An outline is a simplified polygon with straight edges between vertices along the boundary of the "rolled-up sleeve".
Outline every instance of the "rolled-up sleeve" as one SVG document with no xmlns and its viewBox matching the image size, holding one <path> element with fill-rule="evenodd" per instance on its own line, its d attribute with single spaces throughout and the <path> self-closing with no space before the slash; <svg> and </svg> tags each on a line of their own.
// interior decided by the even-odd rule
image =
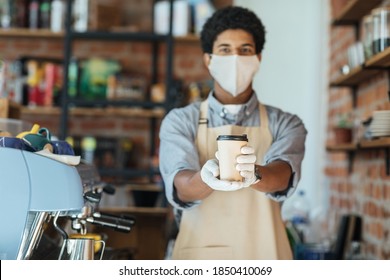
<svg viewBox="0 0 390 280">
<path fill-rule="evenodd" d="M 196 171 L 200 170 L 198 152 L 197 152 L 195 140 L 199 115 L 199 108 L 198 104 L 192 104 L 187 110 L 177 109 L 172 110 L 163 120 L 161 126 L 159 136 L 160 137 L 159 164 L 160 171 L 164 182 L 166 197 L 170 204 L 177 209 L 189 208 L 201 203 L 197 201 L 189 203 L 181 201 L 178 197 L 174 184 L 174 178 L 179 171 L 184 170 L 192 170 Z"/>
<path fill-rule="evenodd" d="M 266 154 L 264 160 L 264 165 L 274 161 L 284 161 L 288 163 L 292 170 L 292 176 L 290 179 L 289 185 L 284 191 L 272 193 L 267 193 L 267 196 L 276 201 L 282 201 L 291 196 L 295 190 L 301 177 L 301 164 L 304 157 L 305 149 L 305 143 L 307 131 L 302 121 L 298 116 L 284 112 L 274 108 L 269 111 L 270 129 L 273 136 L 273 142 Z"/>
</svg>

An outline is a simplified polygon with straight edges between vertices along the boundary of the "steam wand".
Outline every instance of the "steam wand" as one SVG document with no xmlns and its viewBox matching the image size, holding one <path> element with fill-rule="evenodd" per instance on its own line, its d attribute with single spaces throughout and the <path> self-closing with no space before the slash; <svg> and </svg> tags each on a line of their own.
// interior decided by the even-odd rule
<svg viewBox="0 0 390 280">
<path fill-rule="evenodd" d="M 64 241 L 68 239 L 68 235 L 63 229 L 58 226 L 57 222 L 60 212 L 57 212 L 54 218 L 53 223 L 55 229 L 59 232 L 62 237 L 63 237 Z"/>
</svg>

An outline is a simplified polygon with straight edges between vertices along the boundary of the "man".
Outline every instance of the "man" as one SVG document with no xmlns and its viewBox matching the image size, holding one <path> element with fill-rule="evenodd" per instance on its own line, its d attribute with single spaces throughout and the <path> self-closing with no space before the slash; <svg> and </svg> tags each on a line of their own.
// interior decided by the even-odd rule
<svg viewBox="0 0 390 280">
<path fill-rule="evenodd" d="M 160 132 L 160 168 L 166 188 L 166 196 L 178 215 L 179 230 L 173 251 L 172 259 L 291 259 L 292 255 L 285 229 L 280 214 L 280 202 L 290 196 L 294 191 L 300 178 L 300 170 L 305 148 L 304 144 L 307 132 L 301 120 L 296 116 L 260 103 L 252 87 L 252 80 L 259 67 L 262 51 L 265 41 L 265 31 L 262 23 L 252 11 L 239 7 L 228 7 L 215 12 L 204 25 L 201 35 L 204 62 L 214 80 L 214 88 L 205 101 L 191 104 L 185 107 L 172 110 L 163 121 Z M 241 149 L 241 155 L 237 157 L 237 168 L 243 178 L 242 182 L 232 182 L 219 179 L 219 168 L 216 140 L 220 134 L 247 135 L 250 143 Z"/>
</svg>

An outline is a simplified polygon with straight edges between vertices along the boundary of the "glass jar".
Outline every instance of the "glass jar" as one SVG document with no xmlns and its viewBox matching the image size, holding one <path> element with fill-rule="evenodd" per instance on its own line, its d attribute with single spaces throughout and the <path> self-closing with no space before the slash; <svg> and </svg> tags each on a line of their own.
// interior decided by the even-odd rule
<svg viewBox="0 0 390 280">
<path fill-rule="evenodd" d="M 373 54 L 376 54 L 382 51 L 390 45 L 390 7 L 380 7 L 372 10 L 373 22 Z"/>
<path fill-rule="evenodd" d="M 364 51 L 364 59 L 367 60 L 373 55 L 373 16 L 369 14 L 364 17 L 363 16 L 362 27 L 362 40 Z"/>
</svg>

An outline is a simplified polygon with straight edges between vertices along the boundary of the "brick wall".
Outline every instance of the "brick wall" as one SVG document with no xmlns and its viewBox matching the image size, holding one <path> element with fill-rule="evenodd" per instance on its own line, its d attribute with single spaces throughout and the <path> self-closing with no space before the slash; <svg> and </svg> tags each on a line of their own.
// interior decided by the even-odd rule
<svg viewBox="0 0 390 280">
<path fill-rule="evenodd" d="M 68 134 L 74 136 L 88 136 L 128 138 L 132 140 L 138 161 L 140 167 L 148 166 L 151 162 L 150 155 L 150 119 L 141 117 L 89 116 L 78 116 L 69 118 L 69 127 Z M 119 61 L 124 71 L 146 76 L 150 82 L 152 70 L 152 43 L 138 42 L 79 40 L 73 43 L 73 54 L 80 59 L 94 57 L 92 56 L 114 59 Z M 14 37 L 0 37 L 0 55 L 3 59 L 12 60 L 24 57 L 58 59 L 62 59 L 64 54 L 63 46 L 65 41 L 61 38 L 36 38 Z M 190 83 L 209 79 L 209 74 L 203 64 L 202 53 L 199 40 L 188 39 L 190 40 L 175 40 L 174 47 L 173 77 L 183 82 L 185 92 Z M 151 16 L 152 10 L 151 1 L 137 0 L 126 0 L 126 4 L 120 15 L 122 26 L 131 26 L 131 30 L 152 31 Z M 39 124 L 50 129 L 55 136 L 59 131 L 60 115 L 56 114 L 48 116 L 31 113 L 23 113 L 22 119 Z M 166 46 L 163 42 L 159 45 L 158 72 L 158 82 L 164 82 L 166 71 Z M 219 7 L 231 4 L 231 0 L 218 1 Z M 159 121 L 157 121 L 156 139 L 154 141 L 158 143 L 158 137 Z"/>
<path fill-rule="evenodd" d="M 327 153 L 325 174 L 330 194 L 330 208 L 336 211 L 338 215 L 349 213 L 357 213 L 363 217 L 363 237 L 365 244 L 365 255 L 371 259 L 390 259 L 390 176 L 385 173 L 385 152 L 381 150 L 361 150 L 356 152 L 350 163 L 347 152 Z M 336 123 L 338 114 L 354 111 L 358 120 L 364 120 L 371 116 L 373 110 L 390 109 L 388 94 L 388 76 L 384 71 L 360 84 L 357 91 L 355 109 L 353 105 L 353 96 L 351 90 L 347 88 L 329 88 L 328 134 L 327 143 L 334 143 L 334 136 L 331 129 Z M 356 40 L 353 27 L 330 27 L 330 80 L 332 81 L 340 75 L 340 67 L 347 63 L 347 48 Z M 348 1 L 344 0 L 330 0 L 333 17 L 338 14 Z M 349 168 L 351 163 L 351 170 Z"/>
<path fill-rule="evenodd" d="M 150 163 L 149 156 L 150 145 L 149 136 L 150 126 L 149 119 L 139 117 L 135 118 L 111 117 L 106 116 L 97 118 L 91 117 L 74 117 L 69 120 L 69 135 L 83 136 L 93 135 L 100 136 L 131 138 L 137 145 L 137 152 L 143 151 L 140 157 L 140 166 L 146 166 Z M 151 73 L 151 45 L 147 43 L 123 42 L 82 41 L 74 43 L 74 53 L 77 58 L 86 58 L 92 55 L 95 56 L 117 59 L 126 71 L 143 75 L 150 77 Z M 58 39 L 7 38 L 7 40 L 0 39 L 0 46 L 2 57 L 9 59 L 16 59 L 22 56 L 54 58 L 62 59 L 63 55 L 63 39 Z M 176 42 L 174 52 L 174 78 L 184 81 L 184 91 L 190 82 L 209 79 L 208 72 L 202 63 L 202 54 L 199 41 L 187 41 L 185 42 Z M 60 115 L 42 116 L 35 114 L 23 114 L 22 119 L 39 124 L 50 129 L 55 134 L 59 132 Z M 163 82 L 165 77 L 166 49 L 166 45 L 162 45 L 159 49 L 160 60 L 158 64 L 159 70 L 159 81 Z"/>
<path fill-rule="evenodd" d="M 151 63 L 152 52 L 150 43 L 134 42 L 84 41 L 79 40 L 73 44 L 73 54 L 78 58 L 88 58 L 92 56 L 96 56 L 115 59 L 120 62 L 124 70 L 149 76 L 151 72 Z M 63 39 L 40 39 L 22 38 L 18 38 L 1 38 L 0 42 L 1 56 L 6 59 L 17 59 L 23 56 L 43 58 L 63 59 Z M 183 80 L 187 85 L 189 82 L 202 80 L 209 78 L 208 73 L 202 62 L 202 54 L 199 41 L 194 40 L 180 41 L 175 41 L 174 56 L 174 77 Z M 159 52 L 159 81 L 164 81 L 165 74 L 166 50 L 166 45 L 160 45 Z"/>
</svg>

